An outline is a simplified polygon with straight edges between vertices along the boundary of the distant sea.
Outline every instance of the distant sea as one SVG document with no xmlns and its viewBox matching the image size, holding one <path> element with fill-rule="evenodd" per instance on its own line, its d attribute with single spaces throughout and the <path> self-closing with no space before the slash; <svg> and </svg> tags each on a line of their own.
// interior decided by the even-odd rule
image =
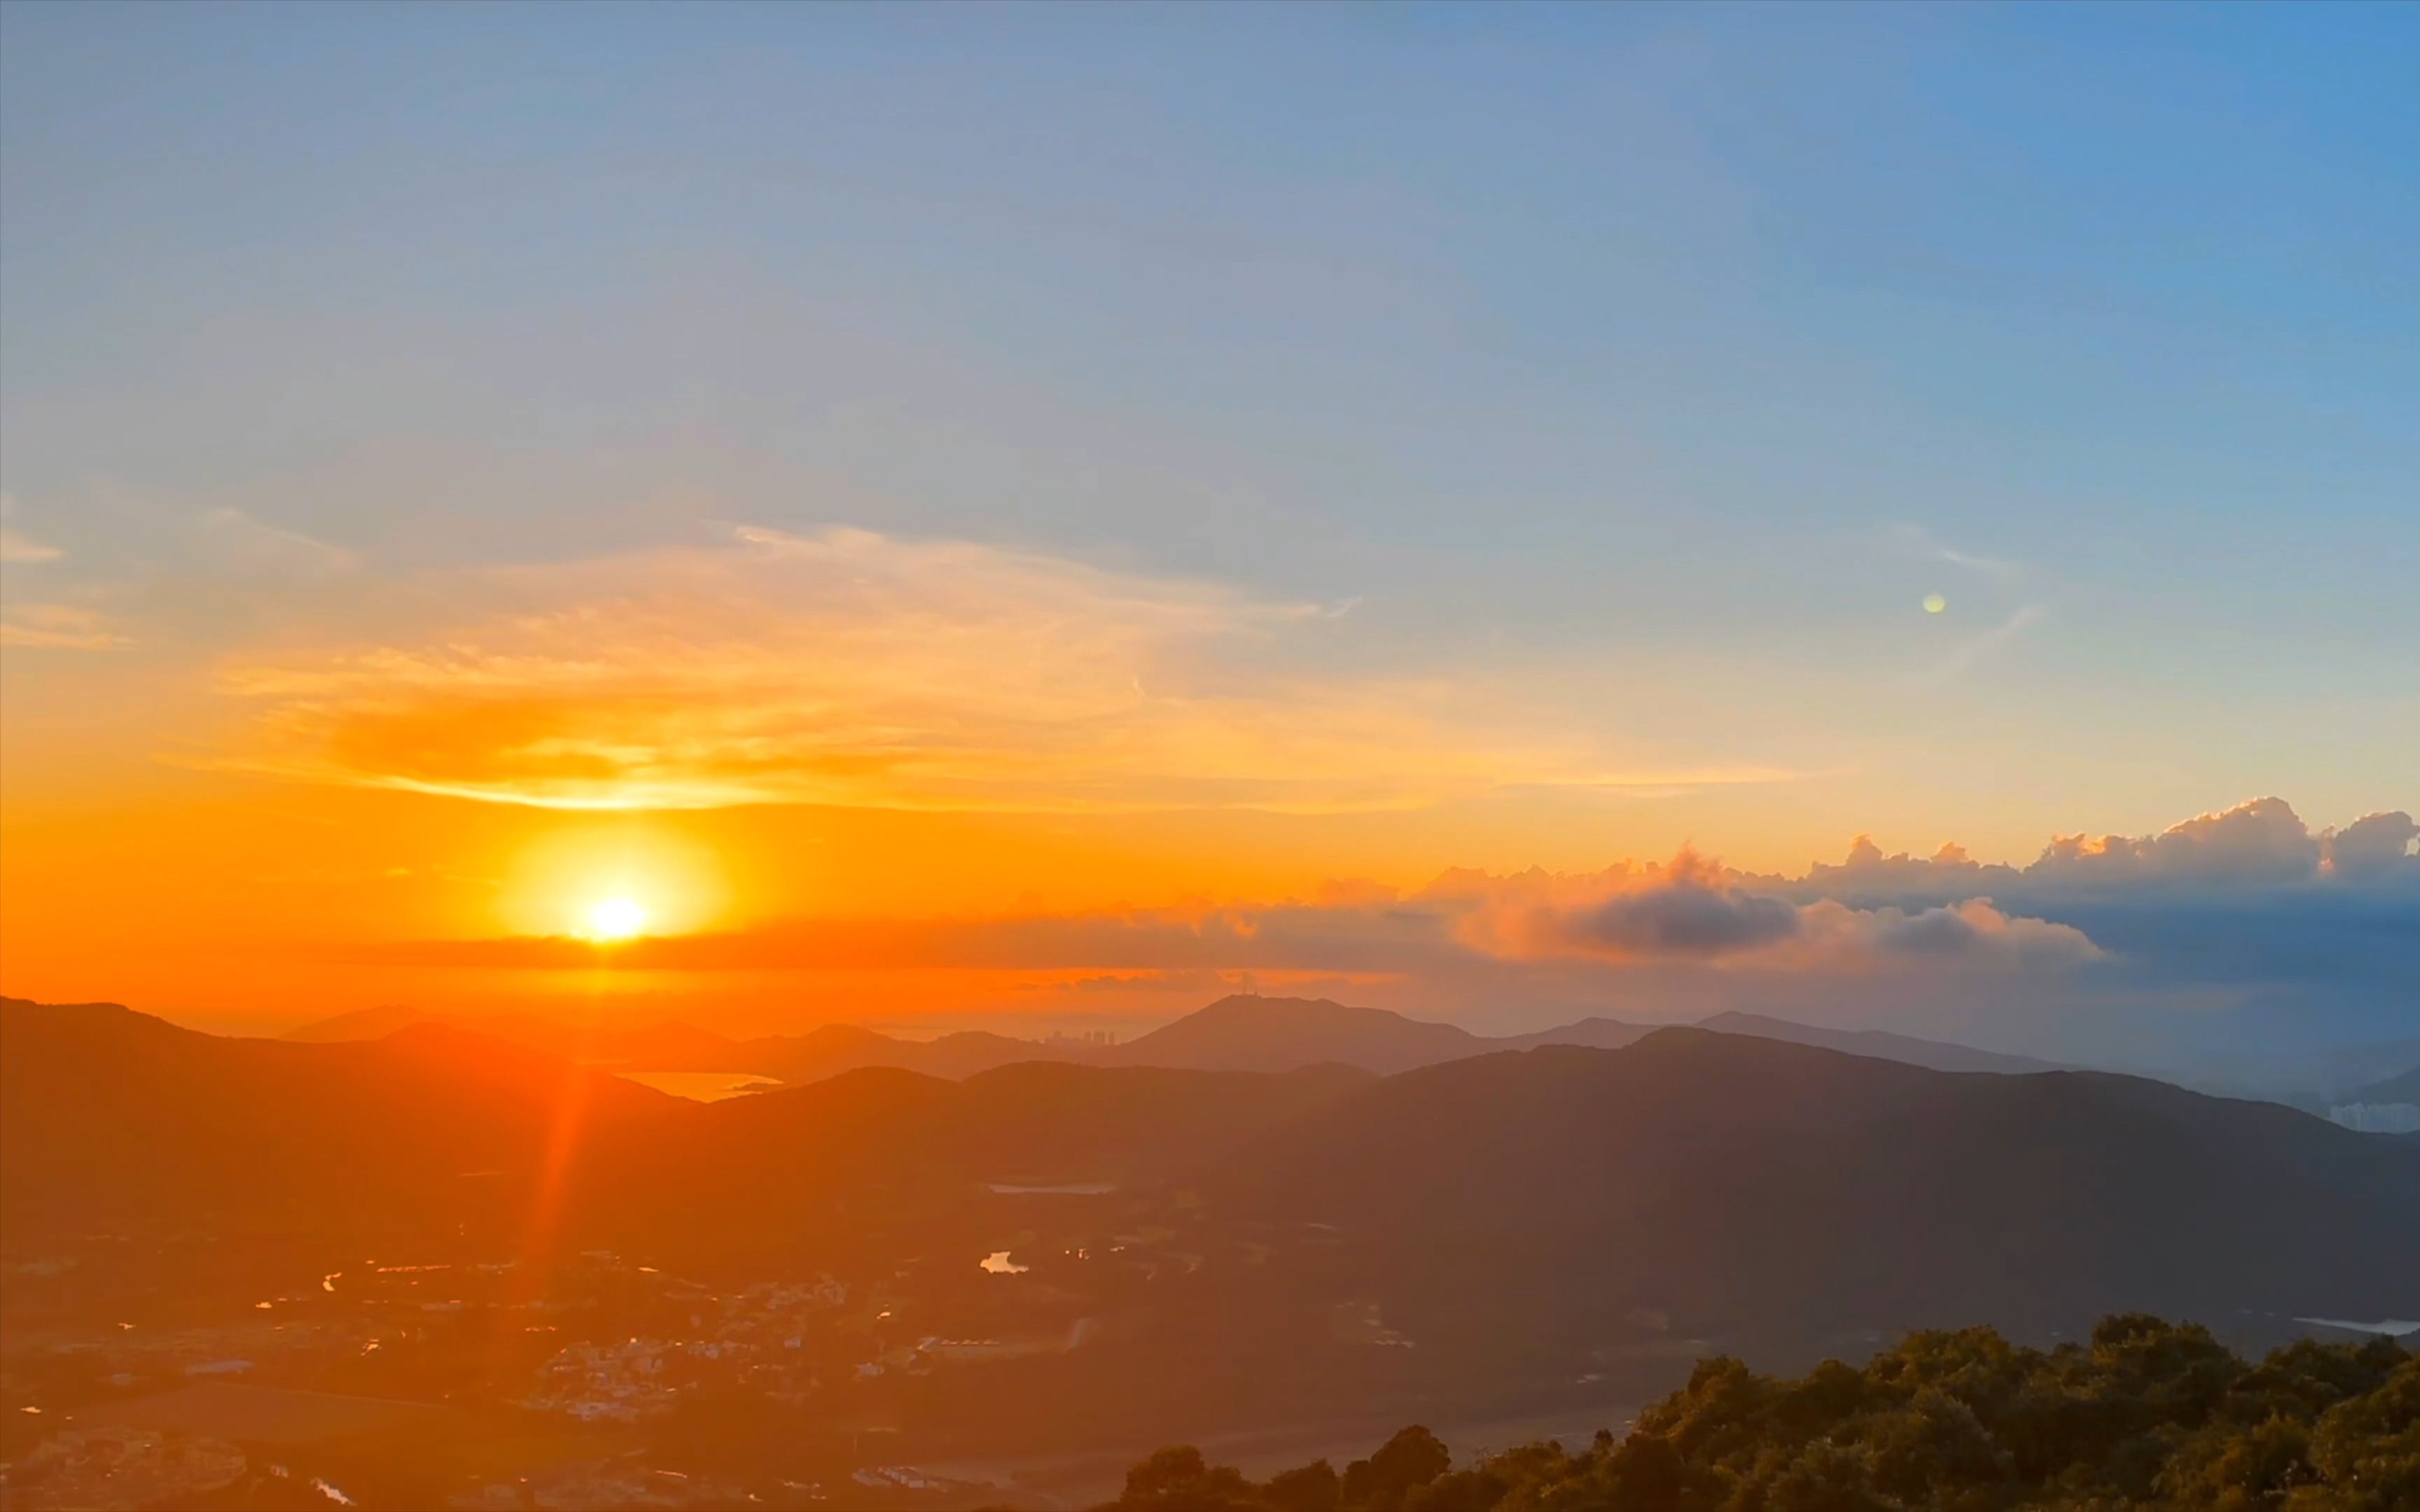
<svg viewBox="0 0 2420 1512">
<path fill-rule="evenodd" d="M 706 1103 L 717 1102 L 783 1085 L 776 1079 L 756 1074 L 740 1072 L 616 1071 L 619 1077 L 672 1095 Z"/>
</svg>

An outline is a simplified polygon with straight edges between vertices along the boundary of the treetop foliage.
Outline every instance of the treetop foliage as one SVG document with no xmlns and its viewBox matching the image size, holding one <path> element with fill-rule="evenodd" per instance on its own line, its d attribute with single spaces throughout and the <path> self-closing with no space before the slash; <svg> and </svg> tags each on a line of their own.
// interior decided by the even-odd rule
<svg viewBox="0 0 2420 1512">
<path fill-rule="evenodd" d="M 1700 1361 L 1686 1385 L 1642 1413 L 1625 1438 L 1604 1432 L 1577 1451 L 1549 1440 L 1493 1453 L 1457 1469 L 1435 1433 L 1412 1426 L 1340 1472 L 1324 1459 L 1257 1482 L 1187 1446 L 1162 1449 L 1131 1472 L 1114 1512 L 2420 1512 L 2420 1360 L 2387 1339 L 2356 1346 L 2298 1341 L 2254 1364 L 2236 1356 L 2199 1326 L 2130 1314 L 2102 1319 L 2088 1340 L 2043 1351 L 2013 1345 L 1990 1328 L 1913 1334 L 1860 1368 L 1830 1360 L 1795 1381 L 1761 1376 L 1726 1356 Z"/>
</svg>

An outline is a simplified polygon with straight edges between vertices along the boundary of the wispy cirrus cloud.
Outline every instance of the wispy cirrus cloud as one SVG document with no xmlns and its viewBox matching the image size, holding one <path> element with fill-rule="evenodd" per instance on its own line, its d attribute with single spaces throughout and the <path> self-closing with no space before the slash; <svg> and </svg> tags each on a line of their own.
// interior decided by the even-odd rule
<svg viewBox="0 0 2420 1512">
<path fill-rule="evenodd" d="M 2045 611 L 2042 606 L 2028 604 L 2019 606 L 1999 623 L 1957 643 L 1915 677 L 1916 687 L 1932 687 L 1952 681 L 2010 643 L 2043 618 Z"/>
<path fill-rule="evenodd" d="M 120 632 L 107 616 L 78 605 L 52 602 L 11 604 L 0 618 L 0 646 L 31 649 L 80 651 L 109 651 L 131 644 L 131 638 Z"/>
<path fill-rule="evenodd" d="M 31 564 L 51 563 L 63 559 L 63 549 L 29 537 L 6 522 L 18 514 L 17 501 L 10 496 L 0 493 L 0 564 Z"/>
<path fill-rule="evenodd" d="M 1097 811 L 1175 807 L 1245 807 L 1297 811 L 1385 810 L 1514 784 L 1654 789 L 1789 779 L 1790 771 L 1739 762 L 1627 765 L 1582 729 L 1508 718 L 1476 680 L 1439 674 L 1346 675 L 1315 671 L 1317 640 L 1349 606 L 1269 599 L 1210 581 L 1151 577 L 965 541 L 907 541 L 845 528 L 803 534 L 743 526 L 726 548 L 657 550 L 585 563 L 476 571 L 447 586 L 457 617 L 372 643 L 302 646 L 229 660 L 219 686 L 261 710 L 244 764 L 307 778 L 559 808 L 689 808 L 778 802 L 919 809 Z"/>
<path fill-rule="evenodd" d="M 7 527 L 0 527 L 0 563 L 24 564 L 50 563 L 59 560 L 65 555 L 61 549 L 37 541 Z"/>
</svg>

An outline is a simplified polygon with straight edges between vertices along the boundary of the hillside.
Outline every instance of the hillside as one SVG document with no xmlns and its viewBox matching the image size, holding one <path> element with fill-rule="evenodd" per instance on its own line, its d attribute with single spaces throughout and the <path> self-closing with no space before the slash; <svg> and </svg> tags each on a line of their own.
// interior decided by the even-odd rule
<svg viewBox="0 0 2420 1512">
<path fill-rule="evenodd" d="M 2401 1073 L 2361 1087 L 2342 1101 L 2370 1104 L 2420 1104 L 2420 1065 Z"/>
<path fill-rule="evenodd" d="M 1972 1507 L 2077 1512 L 2114 1507 L 2209 1508 L 2290 1507 L 2296 1512 L 2398 1512 L 2420 1504 L 2420 1362 L 2393 1345 L 2290 1345 L 2256 1363 L 2234 1354 L 2199 1327 L 2130 1315 L 2102 1319 L 2086 1340 L 2042 1351 L 2016 1346 L 1988 1328 L 1912 1335 L 1857 1368 L 1829 1361 L 1799 1380 L 1772 1379 L 1727 1358 L 1700 1360 L 1686 1385 L 1645 1411 L 1618 1437 L 1609 1425 L 1590 1443 L 1535 1442 L 1459 1458 L 1426 1427 L 1409 1426 L 1341 1469 L 1325 1459 L 1277 1473 L 1261 1484 L 1186 1445 L 1165 1447 L 1129 1471 L 1125 1495 L 1102 1512 L 1183 1507 L 1235 1512 L 1392 1512 L 1406 1506 L 1472 1512 L 1529 1512 L 1540 1507 L 1685 1512 L 1760 1507 L 1957 1512 Z"/>
<path fill-rule="evenodd" d="M 805 1086 L 710 1105 L 671 1097 L 556 1056 L 438 1023 L 419 1023 L 378 1041 L 319 1043 L 207 1036 L 113 1005 L 52 1007 L 11 1001 L 0 1015 L 0 1212 L 15 1235 L 100 1222 L 137 1227 L 190 1222 L 348 1234 L 462 1222 L 464 1202 L 503 1213 L 527 1201 L 552 1137 L 568 1139 L 563 1175 L 574 1217 L 606 1232 L 747 1244 L 828 1217 L 825 1204 L 851 1191 L 928 1189 L 947 1202 L 985 1182 L 1122 1181 L 1193 1165 L 1366 1083 L 1368 1074 L 1337 1065 L 1271 1075 L 1036 1063 L 992 1069 L 957 1081 L 891 1068 L 862 1067 Z"/>
<path fill-rule="evenodd" d="M 347 1042 L 380 1039 L 413 1025 L 431 1021 L 431 1016 L 411 1006 L 386 1005 L 343 1013 L 297 1027 L 278 1037 L 290 1041 L 318 1043 Z"/>
<path fill-rule="evenodd" d="M 1225 1172 L 1217 1198 L 1253 1219 L 1338 1226 L 1393 1327 L 1449 1356 L 1640 1345 L 1643 1317 L 1683 1333 L 1821 1334 L 1989 1321 L 2023 1330 L 2055 1330 L 2111 1310 L 2163 1309 L 2204 1318 L 2347 1308 L 2328 1316 L 2412 1316 L 2420 1288 L 2407 1257 L 2420 1251 L 2420 1146 L 2365 1138 L 2282 1106 L 2207 1098 L 2158 1083 L 2096 1073 L 1949 1074 L 1751 1037 L 1668 1028 L 1619 1053 L 1553 1048 L 1439 1064 L 1372 1085 L 1264 1140 Z"/>
<path fill-rule="evenodd" d="M 2056 1063 L 1876 1030 L 1833 1030 L 1767 1016 L 1733 1011 L 1717 1014 L 1698 1023 L 1697 1027 L 1723 1033 L 1745 1035 L 1825 1048 L 1851 1055 L 1900 1062 L 1938 1071 L 2022 1074 L 2070 1069 Z"/>
<path fill-rule="evenodd" d="M 690 1107 L 676 1120 L 611 1134 L 582 1165 L 585 1188 L 576 1200 L 581 1221 L 596 1233 L 670 1252 L 706 1256 L 774 1250 L 803 1241 L 841 1243 L 851 1205 L 874 1199 L 887 1211 L 913 1208 L 946 1228 L 983 1202 L 989 1186 L 1121 1188 L 1221 1164 L 1239 1149 L 1369 1084 L 1369 1073 L 1335 1065 L 1275 1074 L 1032 1063 L 1000 1068 L 956 1082 L 888 1068 L 864 1068 L 809 1086 Z"/>
<path fill-rule="evenodd" d="M 0 1130 L 10 1222 L 426 1211 L 456 1199 L 462 1172 L 500 1172 L 505 1187 L 531 1176 L 556 1119 L 578 1117 L 583 1211 L 613 1226 L 670 1206 L 768 1212 L 764 1196 L 1009 1183 L 1121 1182 L 1189 1171 L 1225 1214 L 1254 1222 L 1339 1225 L 1405 1306 L 1445 1313 L 1469 1292 L 1526 1301 L 1527 1329 L 1652 1308 L 1716 1327 L 1811 1310 L 1856 1327 L 1987 1319 L 2025 1327 L 2117 1308 L 2408 1317 L 2420 1299 L 2398 1257 L 2420 1248 L 2420 1148 L 2358 1136 L 2280 1106 L 2209 1098 L 2153 1082 L 2078 1072 L 2020 1076 L 1947 1073 L 1749 1036 L 1666 1028 L 1618 1051 L 1557 1046 L 1447 1059 L 1382 1079 L 1339 1066 L 1276 1074 L 1036 1063 L 993 1068 L 958 1082 L 878 1067 L 713 1106 L 675 1100 L 549 1055 L 430 1023 L 371 1042 L 319 1044 L 209 1037 L 115 1007 L 47 1008 L 11 1002 L 0 1024 Z M 1187 1020 L 1182 1053 L 1205 1057 L 1265 1043 L 1266 1020 L 1295 1006 L 1246 998 Z M 1457 1042 L 1394 1016 L 1335 1008 L 1289 1043 L 1307 1056 L 1375 1024 L 1409 1057 Z M 753 1220 L 732 1217 L 717 1229 L 745 1239 Z"/>
<path fill-rule="evenodd" d="M 1277 1072 L 1332 1062 L 1387 1074 L 1465 1057 L 1553 1045 L 1621 1049 L 1661 1027 L 1598 1016 L 1527 1034 L 1493 1038 L 1386 1011 L 1323 1000 L 1231 995 L 1123 1044 L 1102 1047 L 1029 1040 L 984 1031 L 961 1031 L 928 1041 L 908 1040 L 854 1025 L 829 1025 L 799 1035 L 734 1039 L 676 1022 L 631 1028 L 577 1027 L 525 1014 L 447 1021 L 405 1008 L 374 1009 L 337 1016 L 287 1033 L 287 1040 L 318 1042 L 375 1039 L 410 1025 L 442 1022 L 602 1068 L 750 1073 L 800 1086 L 866 1067 L 888 1067 L 956 1080 L 1007 1065 L 1036 1061 L 1179 1069 Z M 1735 1011 L 1715 1015 L 1699 1026 L 1721 1032 L 1780 1040 L 1941 1070 L 2018 1073 L 2061 1069 L 2051 1063 L 1879 1031 L 1835 1031 Z"/>
<path fill-rule="evenodd" d="M 1592 1017 L 1535 1033 L 1482 1041 L 1479 1054 L 1496 1050 L 1529 1049 L 1546 1045 L 1563 1045 L 1603 1049 L 1621 1049 L 1638 1041 L 1663 1026 L 1635 1024 L 1605 1017 Z"/>
<path fill-rule="evenodd" d="M 12 999 L 0 1006 L 0 1216 L 14 1233 L 87 1224 L 149 1226 L 203 1219 L 299 1230 L 410 1232 L 469 1200 L 505 1202 L 533 1175 L 555 1122 L 573 1112 L 586 1128 L 651 1125 L 691 1104 L 537 1052 L 433 1024 L 418 1024 L 379 1041 L 326 1044 L 203 1035 L 115 1005 L 42 1006 Z"/>
<path fill-rule="evenodd" d="M 1156 1030 L 1109 1049 L 1106 1057 L 1119 1064 L 1179 1067 L 1204 1070 L 1282 1070 L 1326 1062 L 1348 1064 L 1384 1074 L 1479 1053 L 1489 1043 L 1454 1026 L 1413 1020 L 1388 1011 L 1315 1000 L 1234 995 L 1218 1001 Z"/>
<path fill-rule="evenodd" d="M 214 1250 L 309 1240 L 336 1253 L 521 1257 L 539 1220 L 557 1256 L 598 1246 L 694 1273 L 761 1278 L 805 1265 L 917 1298 L 934 1330 L 1094 1326 L 1098 1343 L 917 1386 L 918 1409 L 970 1444 L 1284 1418 L 1347 1390 L 1369 1400 L 1510 1412 L 1590 1391 L 1663 1389 L 1687 1353 L 1718 1348 L 1775 1361 L 1860 1351 L 1889 1330 L 1986 1321 L 2042 1340 L 2116 1310 L 2210 1318 L 2412 1317 L 2420 1306 L 2420 1142 L 2358 1136 L 2290 1110 L 2099 1073 L 1955 1074 L 1748 1036 L 1665 1028 L 1617 1050 L 1557 1046 L 1462 1057 L 1384 1076 L 1335 1064 L 1275 1072 L 1030 1062 L 950 1079 L 877 1066 L 712 1105 L 665 1097 L 560 1057 L 430 1023 L 374 1041 L 319 1044 L 203 1036 L 119 1008 L 8 1006 L 0 1017 L 0 1216 L 12 1247 L 113 1233 L 181 1234 Z M 1002 1249 L 1031 1257 L 1034 1276 L 1007 1286 L 974 1262 Z M 1171 1374 L 1170 1350 L 1221 1365 Z"/>
</svg>

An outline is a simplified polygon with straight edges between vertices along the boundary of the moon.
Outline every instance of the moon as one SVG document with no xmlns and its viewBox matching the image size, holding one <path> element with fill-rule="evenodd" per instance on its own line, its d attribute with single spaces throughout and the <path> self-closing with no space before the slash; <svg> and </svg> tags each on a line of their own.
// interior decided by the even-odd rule
<svg viewBox="0 0 2420 1512">
<path fill-rule="evenodd" d="M 1946 610 L 1947 603 L 1945 596 L 1938 593 L 1926 594 L 1922 601 L 1922 607 L 1928 614 L 1938 614 Z"/>
</svg>

